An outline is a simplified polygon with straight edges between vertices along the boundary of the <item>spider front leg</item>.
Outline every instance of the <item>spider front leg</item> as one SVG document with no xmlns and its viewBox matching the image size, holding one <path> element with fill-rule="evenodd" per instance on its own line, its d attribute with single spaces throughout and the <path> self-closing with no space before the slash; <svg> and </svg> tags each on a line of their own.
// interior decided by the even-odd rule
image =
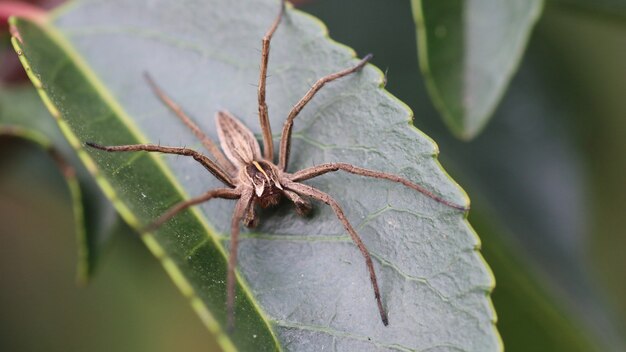
<svg viewBox="0 0 626 352">
<path fill-rule="evenodd" d="M 213 155 L 219 166 L 225 169 L 230 175 L 234 175 L 236 171 L 235 167 L 228 160 L 213 141 L 201 130 L 176 102 L 167 95 L 156 83 L 148 73 L 144 73 L 144 77 L 156 96 L 184 123 L 201 142 L 206 149 Z"/>
<path fill-rule="evenodd" d="M 370 276 L 370 280 L 373 287 L 375 297 L 382 322 L 386 327 L 388 324 L 388 319 L 387 314 L 383 307 L 379 288 L 372 260 L 370 255 L 366 247 L 363 242 L 347 219 L 343 211 L 337 202 L 329 195 L 310 186 L 304 184 L 293 182 L 287 182 L 284 187 L 294 192 L 307 196 L 325 203 L 331 207 L 362 254 L 365 260 L 366 266 Z"/>
<path fill-rule="evenodd" d="M 263 141 L 264 158 L 269 161 L 273 161 L 274 149 L 270 123 L 268 115 L 268 108 L 266 102 L 266 87 L 267 71 L 270 49 L 270 42 L 273 35 L 277 28 L 284 13 L 285 5 L 285 0 L 282 0 L 280 11 L 278 15 L 263 38 L 262 41 L 262 54 L 260 68 L 260 73 L 258 89 L 258 107 L 260 123 L 262 131 Z"/>
<path fill-rule="evenodd" d="M 119 152 L 140 151 L 155 152 L 188 156 L 192 157 L 206 168 L 211 173 L 222 182 L 226 185 L 232 188 L 235 188 L 235 183 L 227 173 L 219 167 L 216 163 L 206 156 L 196 151 L 187 148 L 171 147 L 149 144 L 122 145 L 114 146 L 105 146 L 90 142 L 85 142 L 87 146 L 109 152 Z"/>
<path fill-rule="evenodd" d="M 305 106 L 325 84 L 350 74 L 358 71 L 364 67 L 365 65 L 373 56 L 372 54 L 368 54 L 355 66 L 329 75 L 319 79 L 290 111 L 283 127 L 280 144 L 279 169 L 286 172 L 289 160 L 291 137 L 294 119 Z"/>
<path fill-rule="evenodd" d="M 400 183 L 419 192 L 436 201 L 443 204 L 456 209 L 465 211 L 469 210 L 469 207 L 464 206 L 453 203 L 438 196 L 421 186 L 396 175 L 362 168 L 346 163 L 328 163 L 304 169 L 287 176 L 294 182 L 298 182 L 306 180 L 331 172 L 342 170 L 357 175 L 380 179 L 384 179 Z"/>
</svg>

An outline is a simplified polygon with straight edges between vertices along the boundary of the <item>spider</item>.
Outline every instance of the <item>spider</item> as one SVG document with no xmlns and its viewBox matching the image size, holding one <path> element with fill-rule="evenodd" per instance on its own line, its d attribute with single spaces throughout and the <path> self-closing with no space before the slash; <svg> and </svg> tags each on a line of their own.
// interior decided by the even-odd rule
<svg viewBox="0 0 626 352">
<path fill-rule="evenodd" d="M 237 200 L 231 222 L 230 247 L 228 260 L 226 309 L 229 329 L 234 326 L 235 270 L 237 261 L 238 239 L 241 223 L 248 227 L 254 227 L 259 223 L 255 205 L 265 208 L 275 206 L 285 197 L 294 204 L 296 212 L 301 215 L 307 215 L 312 207 L 309 199 L 320 201 L 330 206 L 363 256 L 373 289 L 375 299 L 382 323 L 388 326 L 388 318 L 382 302 L 376 275 L 370 254 L 359 236 L 351 225 L 337 201 L 329 195 L 301 182 L 332 172 L 338 171 L 400 183 L 438 202 L 459 210 L 468 211 L 466 207 L 449 202 L 417 184 L 393 174 L 371 170 L 340 162 L 322 164 L 293 172 L 288 172 L 292 128 L 295 119 L 303 108 L 325 84 L 361 70 L 373 56 L 368 54 L 354 66 L 326 76 L 316 81 L 308 91 L 291 109 L 283 126 L 277 165 L 274 161 L 274 149 L 266 99 L 266 81 L 271 39 L 285 12 L 285 0 L 281 0 L 280 12 L 262 39 L 260 74 L 258 89 L 258 109 L 263 141 L 263 154 L 252 132 L 240 121 L 227 111 L 219 111 L 216 115 L 217 132 L 222 151 L 216 145 L 156 83 L 149 75 L 145 73 L 145 78 L 156 96 L 188 127 L 210 153 L 213 159 L 197 151 L 184 147 L 172 147 L 150 144 L 106 146 L 90 142 L 85 143 L 90 147 L 109 152 L 146 151 L 191 156 L 226 186 L 213 189 L 200 196 L 183 201 L 173 206 L 149 225 L 145 230 L 154 230 L 180 212 L 192 206 L 217 198 Z"/>
</svg>

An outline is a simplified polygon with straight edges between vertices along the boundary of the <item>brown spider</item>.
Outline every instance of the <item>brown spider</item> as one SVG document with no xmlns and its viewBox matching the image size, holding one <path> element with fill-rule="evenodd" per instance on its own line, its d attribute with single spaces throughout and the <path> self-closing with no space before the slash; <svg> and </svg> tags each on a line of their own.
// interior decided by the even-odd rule
<svg viewBox="0 0 626 352">
<path fill-rule="evenodd" d="M 380 316 L 384 325 L 388 325 L 388 318 L 382 303 L 373 264 L 369 253 L 361 239 L 350 224 L 338 203 L 330 195 L 300 182 L 331 172 L 342 170 L 353 174 L 398 182 L 421 193 L 438 202 L 460 210 L 468 209 L 443 199 L 419 185 L 395 175 L 357 167 L 347 163 L 326 163 L 291 173 L 287 172 L 293 121 L 301 110 L 325 84 L 360 70 L 372 58 L 370 53 L 353 67 L 329 75 L 319 79 L 290 111 L 283 127 L 280 143 L 279 164 L 275 165 L 272 136 L 265 99 L 265 92 L 270 41 L 284 13 L 285 4 L 283 0 L 279 14 L 262 40 L 262 53 L 258 95 L 258 107 L 264 147 L 262 156 L 259 144 L 251 131 L 227 111 L 219 111 L 216 116 L 218 136 L 223 153 L 207 135 L 185 114 L 183 110 L 162 91 L 147 74 L 146 79 L 154 92 L 164 104 L 170 108 L 194 134 L 211 154 L 214 160 L 192 149 L 148 144 L 104 146 L 87 141 L 88 146 L 109 152 L 144 151 L 191 156 L 228 187 L 213 189 L 200 196 L 176 204 L 148 226 L 147 230 L 155 229 L 183 210 L 214 198 L 238 199 L 231 222 L 230 247 L 227 280 L 227 303 L 228 325 L 232 328 L 234 324 L 234 304 L 235 270 L 237 259 L 238 238 L 241 221 L 248 227 L 254 227 L 259 222 L 254 208 L 257 204 L 264 208 L 276 205 L 284 196 L 294 203 L 297 214 L 306 215 L 311 209 L 310 198 L 323 202 L 331 207 L 364 257 L 369 274 Z"/>
</svg>

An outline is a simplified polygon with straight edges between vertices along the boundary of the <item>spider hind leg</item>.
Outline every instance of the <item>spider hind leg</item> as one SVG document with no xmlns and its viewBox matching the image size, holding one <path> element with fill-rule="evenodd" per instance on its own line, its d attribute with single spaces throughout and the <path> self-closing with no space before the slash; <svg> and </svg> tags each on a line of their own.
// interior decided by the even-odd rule
<svg viewBox="0 0 626 352">
<path fill-rule="evenodd" d="M 295 192 L 288 190 L 284 192 L 288 199 L 292 201 L 295 207 L 297 214 L 301 216 L 306 216 L 310 214 L 312 210 L 312 205 L 310 201 L 302 197 Z"/>
</svg>

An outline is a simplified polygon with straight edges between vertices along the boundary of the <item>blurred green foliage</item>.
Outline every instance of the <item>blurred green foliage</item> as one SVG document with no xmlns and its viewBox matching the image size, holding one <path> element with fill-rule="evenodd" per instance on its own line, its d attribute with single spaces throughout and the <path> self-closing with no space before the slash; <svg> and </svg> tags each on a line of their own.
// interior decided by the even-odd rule
<svg viewBox="0 0 626 352">
<path fill-rule="evenodd" d="M 196 351 L 219 351 L 216 344 L 200 323 L 186 300 L 182 297 L 154 258 L 132 232 L 122 230 L 109 247 L 96 279 L 88 287 L 78 288 L 74 279 L 76 259 L 75 231 L 70 200 L 66 184 L 55 164 L 46 153 L 32 143 L 0 138 L 0 242 L 0 312 L 0 351 L 159 351 L 166 352 L 179 350 Z"/>
</svg>

